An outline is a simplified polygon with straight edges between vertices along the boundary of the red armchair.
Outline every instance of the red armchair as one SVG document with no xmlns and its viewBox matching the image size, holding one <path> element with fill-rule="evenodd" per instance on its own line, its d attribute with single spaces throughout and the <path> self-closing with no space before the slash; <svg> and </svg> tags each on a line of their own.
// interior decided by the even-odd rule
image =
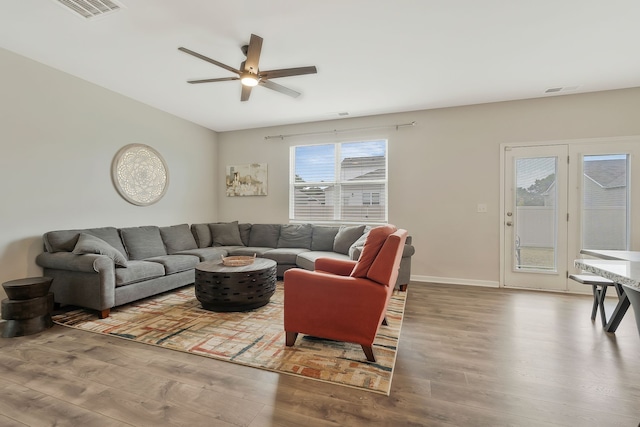
<svg viewBox="0 0 640 427">
<path fill-rule="evenodd" d="M 368 360 L 375 362 L 372 346 L 378 330 L 385 318 L 386 309 L 394 288 L 407 235 L 407 231 L 389 225 L 375 228 L 370 231 L 358 262 L 321 258 L 315 261 L 315 272 L 301 269 L 290 269 L 284 273 L 284 328 L 286 332 L 286 346 L 293 346 L 299 333 L 329 339 L 360 344 Z"/>
</svg>

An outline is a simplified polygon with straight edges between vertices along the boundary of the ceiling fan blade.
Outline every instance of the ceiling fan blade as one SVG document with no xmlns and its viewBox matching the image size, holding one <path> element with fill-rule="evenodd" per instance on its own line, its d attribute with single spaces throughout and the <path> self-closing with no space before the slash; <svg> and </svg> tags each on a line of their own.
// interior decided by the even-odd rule
<svg viewBox="0 0 640 427">
<path fill-rule="evenodd" d="M 265 87 L 276 91 L 295 98 L 301 95 L 299 92 L 293 90 L 278 84 L 272 82 L 268 80 L 260 80 L 259 84 Z"/>
<path fill-rule="evenodd" d="M 318 72 L 315 66 L 309 66 L 307 67 L 301 67 L 284 69 L 272 70 L 260 72 L 260 77 L 270 79 L 275 78 L 292 76 L 310 74 L 314 74 Z"/>
<path fill-rule="evenodd" d="M 239 80 L 239 77 L 227 77 L 223 78 L 216 78 L 208 79 L 192 80 L 186 82 L 192 84 L 204 83 L 217 82 L 226 81 Z"/>
<path fill-rule="evenodd" d="M 251 92 L 252 87 L 250 86 L 248 86 L 242 85 L 241 100 L 242 101 L 246 101 L 249 99 Z"/>
<path fill-rule="evenodd" d="M 258 71 L 258 65 L 261 52 L 262 45 L 263 39 L 252 33 L 246 56 L 247 58 L 244 64 L 244 71 L 251 72 L 257 75 Z"/>
<path fill-rule="evenodd" d="M 186 53 L 205 61 L 225 69 L 239 75 L 241 72 L 234 68 L 222 63 L 195 52 L 183 47 L 179 47 L 178 50 Z"/>
</svg>

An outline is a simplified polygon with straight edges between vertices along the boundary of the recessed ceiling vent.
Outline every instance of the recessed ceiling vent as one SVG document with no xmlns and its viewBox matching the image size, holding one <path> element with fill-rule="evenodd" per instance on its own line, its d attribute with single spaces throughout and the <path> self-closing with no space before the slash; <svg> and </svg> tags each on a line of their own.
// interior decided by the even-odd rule
<svg viewBox="0 0 640 427">
<path fill-rule="evenodd" d="M 123 6 L 112 0 L 52 0 L 56 3 L 63 6 L 68 10 L 70 10 L 75 14 L 87 19 L 92 19 L 104 16 L 117 11 L 121 9 Z"/>
<path fill-rule="evenodd" d="M 568 92 L 577 90 L 580 86 L 569 86 L 567 87 L 558 87 L 550 88 L 546 89 L 544 93 L 553 93 Z"/>
</svg>

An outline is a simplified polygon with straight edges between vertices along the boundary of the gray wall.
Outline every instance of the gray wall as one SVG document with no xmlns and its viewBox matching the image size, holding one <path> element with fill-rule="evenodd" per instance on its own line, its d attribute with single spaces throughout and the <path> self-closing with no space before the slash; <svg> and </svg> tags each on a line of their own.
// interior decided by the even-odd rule
<svg viewBox="0 0 640 427">
<path fill-rule="evenodd" d="M 167 225 L 215 220 L 217 211 L 216 158 L 217 136 L 214 132 L 7 51 L 0 49 L 0 142 L 1 146 L 0 167 L 0 282 L 42 274 L 34 261 L 42 246 L 41 233 L 56 229 L 108 226 Z M 137 207 L 128 203 L 118 195 L 111 182 L 111 161 L 121 147 L 131 143 L 143 143 L 151 146 L 161 153 L 168 165 L 171 182 L 162 201 L 148 207 Z M 0 297 L 5 298 L 4 293 L 0 288 Z"/>
<path fill-rule="evenodd" d="M 640 88 L 621 90 L 432 110 L 230 132 L 219 134 L 218 215 L 221 220 L 237 220 L 249 222 L 288 222 L 289 146 L 336 140 L 335 134 L 264 140 L 264 136 L 360 128 L 417 121 L 416 127 L 337 134 L 337 139 L 345 141 L 369 138 L 389 138 L 389 221 L 410 231 L 416 249 L 411 273 L 416 280 L 497 285 L 499 281 L 499 261 L 500 144 L 633 135 L 640 135 Z M 268 162 L 269 170 L 269 195 L 265 197 L 226 198 L 221 190 L 225 165 Z M 488 213 L 477 213 L 478 203 L 487 203 Z"/>
<path fill-rule="evenodd" d="M 640 135 L 640 88 L 403 113 L 222 133 L 216 133 L 6 51 L 0 49 L 0 142 L 2 149 L 0 160 L 1 203 L 0 242 L 0 281 L 41 274 L 33 260 L 41 248 L 40 234 L 53 229 L 102 226 L 166 225 L 221 220 L 256 222 L 288 222 L 288 189 L 289 149 L 291 145 L 335 141 L 334 135 L 265 140 L 264 136 L 377 126 L 417 121 L 416 127 L 341 133 L 336 139 L 343 141 L 377 138 L 389 138 L 389 221 L 410 231 L 417 249 L 413 261 L 413 279 L 496 285 L 499 279 L 499 165 L 501 143 Z M 126 203 L 114 190 L 110 177 L 110 164 L 117 150 L 128 143 L 146 143 L 160 152 L 168 163 L 170 174 L 169 191 L 159 203 L 143 209 Z M 226 198 L 224 193 L 226 165 L 267 162 L 269 169 L 269 196 Z M 477 203 L 487 203 L 488 213 L 476 213 Z"/>
</svg>

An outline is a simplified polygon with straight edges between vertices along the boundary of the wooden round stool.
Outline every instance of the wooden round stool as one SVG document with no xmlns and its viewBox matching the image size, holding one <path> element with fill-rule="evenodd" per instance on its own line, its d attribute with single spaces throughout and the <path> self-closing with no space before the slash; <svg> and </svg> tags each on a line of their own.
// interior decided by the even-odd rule
<svg viewBox="0 0 640 427">
<path fill-rule="evenodd" d="M 13 337 L 29 335 L 40 332 L 53 326 L 51 315 L 54 303 L 53 293 L 48 292 L 53 279 L 46 277 L 34 277 L 15 280 L 3 283 L 3 287 L 8 297 L 1 302 L 2 318 L 7 320 L 2 335 L 4 337 Z"/>
</svg>

